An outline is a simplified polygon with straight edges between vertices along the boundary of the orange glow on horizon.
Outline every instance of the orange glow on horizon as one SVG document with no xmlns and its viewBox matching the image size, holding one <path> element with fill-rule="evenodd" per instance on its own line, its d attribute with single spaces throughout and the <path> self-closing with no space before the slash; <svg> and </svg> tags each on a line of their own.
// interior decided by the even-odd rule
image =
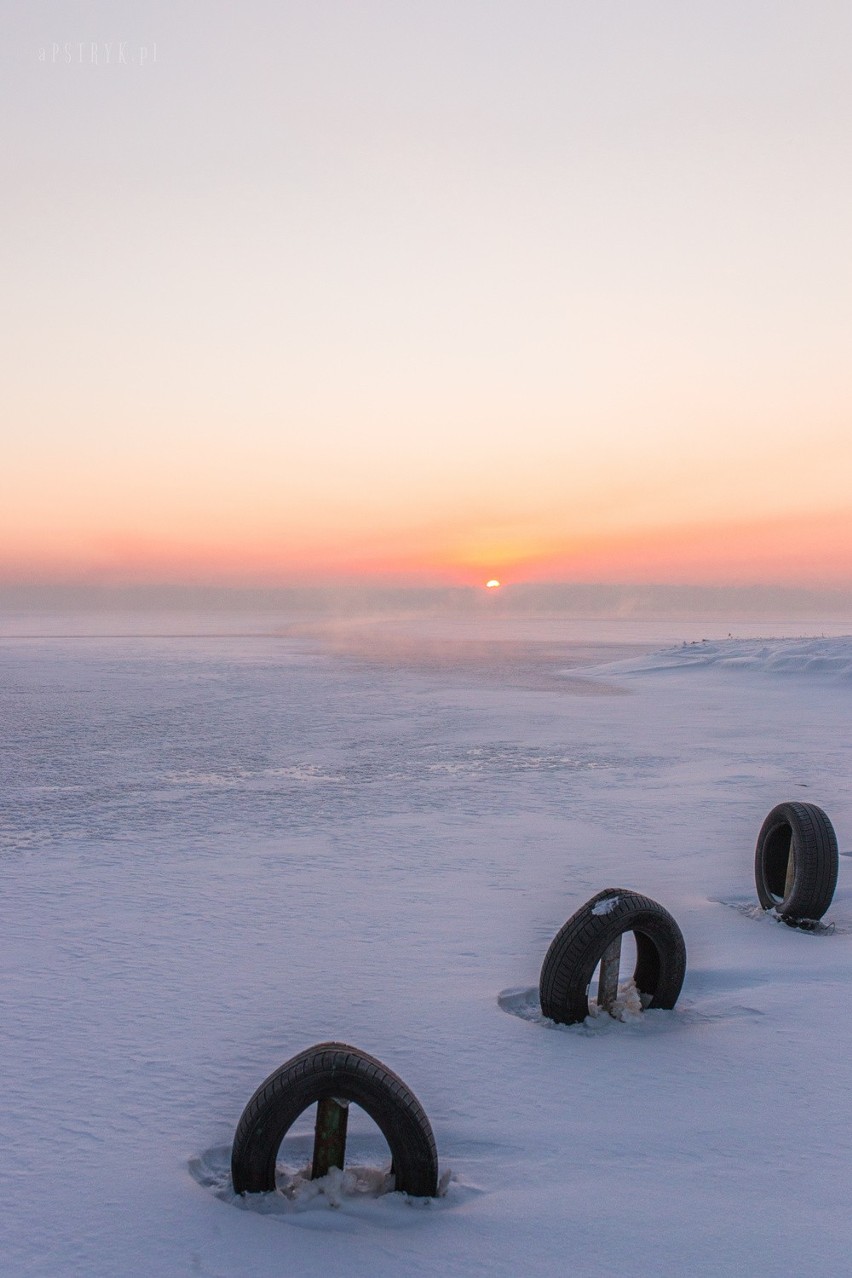
<svg viewBox="0 0 852 1278">
<path fill-rule="evenodd" d="M 273 536 L 225 539 L 117 537 L 43 537 L 41 544 L 6 543 L 0 555 L 0 581 L 73 580 L 109 584 L 170 583 L 268 586 L 352 583 L 361 580 L 400 586 L 483 585 L 481 560 L 485 558 L 490 535 L 473 536 L 458 528 L 436 526 L 404 531 L 320 538 Z M 742 521 L 710 521 L 556 538 L 520 538 L 513 553 L 509 535 L 494 545 L 489 562 L 511 563 L 513 580 L 735 584 L 754 582 L 852 584 L 852 510 L 821 515 Z M 489 577 L 484 588 L 495 590 L 500 579 Z"/>
<path fill-rule="evenodd" d="M 532 580 L 573 580 L 609 582 L 648 582 L 680 584 L 742 584 L 772 581 L 805 585 L 819 583 L 852 584 L 852 511 L 842 511 L 820 516 L 693 523 L 579 538 L 573 545 L 523 564 L 525 578 Z"/>
</svg>

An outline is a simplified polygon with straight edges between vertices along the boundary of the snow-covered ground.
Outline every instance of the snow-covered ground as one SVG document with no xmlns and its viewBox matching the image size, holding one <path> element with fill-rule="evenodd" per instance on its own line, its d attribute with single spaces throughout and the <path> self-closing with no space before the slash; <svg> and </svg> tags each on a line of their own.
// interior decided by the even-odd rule
<svg viewBox="0 0 852 1278">
<path fill-rule="evenodd" d="M 475 1275 L 844 1274 L 850 1270 L 848 1188 L 852 1135 L 852 930 L 850 750 L 852 638 L 725 639 L 687 625 L 494 621 L 333 630 L 288 627 L 282 636 L 0 640 L 2 907 L 2 1269 L 12 1275 Z M 415 1091 L 433 1122 L 447 1192 L 430 1203 L 381 1194 L 386 1149 L 368 1121 L 351 1120 L 350 1158 L 366 1172 L 238 1202 L 228 1185 L 229 1142 L 242 1109 L 261 1079 L 294 1053 L 325 1038 L 347 1041 L 384 1060 Z M 583 901 L 610 884 L 657 898 L 678 919 L 689 951 L 686 981 L 677 1008 L 559 1028 L 542 1020 L 535 997 L 540 965 L 553 934 Z M 791 798 L 824 806 L 839 836 L 840 878 L 824 934 L 799 933 L 754 910 L 753 843 L 768 809 Z M 285 1140 L 280 1160 L 295 1173 L 310 1157 L 308 1119 Z"/>
</svg>

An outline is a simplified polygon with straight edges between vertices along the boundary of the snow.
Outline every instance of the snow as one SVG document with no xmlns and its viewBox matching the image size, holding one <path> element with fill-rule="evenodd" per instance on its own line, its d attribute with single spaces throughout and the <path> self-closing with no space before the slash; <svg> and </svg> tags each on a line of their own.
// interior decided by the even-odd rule
<svg viewBox="0 0 852 1278">
<path fill-rule="evenodd" d="M 847 1181 L 852 1139 L 852 1033 L 848 1013 L 852 929 L 850 756 L 852 637 L 702 637 L 676 626 L 593 631 L 503 619 L 479 635 L 480 657 L 460 660 L 471 627 L 424 626 L 430 655 L 420 660 L 414 623 L 403 647 L 325 642 L 323 635 L 0 640 L 2 916 L 3 1159 L 0 1240 L 6 1273 L 18 1275 L 552 1275 L 846 1273 L 850 1244 Z M 280 1150 L 282 1193 L 236 1200 L 227 1176 L 230 1144 L 241 1111 L 261 1080 L 297 1051 L 328 1038 L 350 1042 L 386 1062 L 418 1096 L 435 1128 L 444 1192 L 431 1202 L 386 1192 L 387 1146 L 356 1106 L 350 1110 L 350 1164 L 314 1185 L 305 1178 L 312 1140 L 309 1115 L 296 1125 Z M 602 1012 L 575 1026 L 553 1026 L 536 1004 L 540 964 L 554 934 L 581 904 L 611 882 L 657 899 L 681 925 L 689 962 L 676 1009 L 641 1012 L 626 981 L 614 1017 Z M 763 817 L 779 801 L 816 802 L 830 814 L 841 847 L 840 883 L 821 930 L 792 930 L 757 908 L 752 853 Z"/>
<path fill-rule="evenodd" d="M 602 916 L 611 912 L 622 898 L 617 895 L 606 898 L 592 907 L 591 913 L 596 916 Z"/>
<path fill-rule="evenodd" d="M 682 669 L 693 666 L 725 668 L 764 673 L 834 678 L 839 681 L 852 681 L 852 648 L 847 637 L 820 638 L 805 639 L 690 641 L 652 654 L 617 662 L 609 662 L 598 669 L 607 673 L 630 674 Z"/>
</svg>

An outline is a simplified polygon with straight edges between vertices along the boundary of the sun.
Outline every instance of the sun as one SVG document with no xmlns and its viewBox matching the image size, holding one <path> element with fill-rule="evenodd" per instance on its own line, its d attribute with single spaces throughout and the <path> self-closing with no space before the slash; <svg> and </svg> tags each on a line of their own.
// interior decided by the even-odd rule
<svg viewBox="0 0 852 1278">
<path fill-rule="evenodd" d="M 499 588 L 501 584 L 499 580 L 495 579 L 490 579 L 485 583 L 486 589 L 492 589 Z"/>
</svg>

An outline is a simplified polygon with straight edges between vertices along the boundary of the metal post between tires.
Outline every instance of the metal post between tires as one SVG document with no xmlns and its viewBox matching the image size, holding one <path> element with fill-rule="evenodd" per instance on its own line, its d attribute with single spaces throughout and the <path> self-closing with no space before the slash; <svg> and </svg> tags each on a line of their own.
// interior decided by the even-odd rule
<svg viewBox="0 0 852 1278">
<path fill-rule="evenodd" d="M 345 1151 L 348 1116 L 348 1102 L 342 1103 L 333 1098 L 327 1097 L 318 1101 L 311 1175 L 311 1180 L 325 1176 L 332 1167 L 338 1167 L 342 1172 L 344 1165 Z"/>
<path fill-rule="evenodd" d="M 795 864 L 794 839 L 791 831 L 791 837 L 787 863 L 783 900 L 788 900 L 792 892 L 795 880 Z"/>
<path fill-rule="evenodd" d="M 601 958 L 597 997 L 598 1007 L 611 1013 L 617 999 L 622 939 L 620 934 L 606 950 Z"/>
</svg>

